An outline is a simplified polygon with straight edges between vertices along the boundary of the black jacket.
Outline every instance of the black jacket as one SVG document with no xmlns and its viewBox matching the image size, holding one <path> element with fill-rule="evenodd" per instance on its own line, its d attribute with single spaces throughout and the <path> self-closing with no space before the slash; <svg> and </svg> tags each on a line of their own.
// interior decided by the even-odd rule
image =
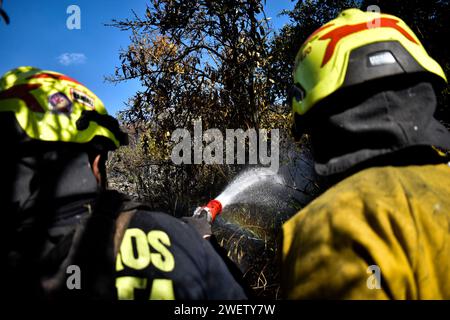
<svg viewBox="0 0 450 320">
<path fill-rule="evenodd" d="M 5 268 L 3 288 L 11 297 L 53 299 L 98 299 L 102 300 L 123 299 L 180 299 L 184 300 L 211 299 L 246 299 L 246 294 L 208 241 L 203 239 L 191 226 L 165 213 L 148 211 L 145 206 L 132 202 L 116 191 L 99 191 L 85 154 L 59 153 L 18 159 L 15 167 L 9 163 L 9 180 L 3 184 L 2 212 L 4 230 L 3 234 L 7 240 L 2 242 L 2 257 Z"/>
</svg>

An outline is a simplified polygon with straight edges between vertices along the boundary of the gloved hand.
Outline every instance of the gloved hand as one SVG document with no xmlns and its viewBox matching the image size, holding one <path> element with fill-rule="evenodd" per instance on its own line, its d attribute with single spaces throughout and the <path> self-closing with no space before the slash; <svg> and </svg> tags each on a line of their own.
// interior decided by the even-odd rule
<svg viewBox="0 0 450 320">
<path fill-rule="evenodd" d="M 211 235 L 212 233 L 211 228 L 211 224 L 209 223 L 206 215 L 202 215 L 200 216 L 182 217 L 181 220 L 183 221 L 194 228 L 203 238 L 208 239 Z"/>
</svg>

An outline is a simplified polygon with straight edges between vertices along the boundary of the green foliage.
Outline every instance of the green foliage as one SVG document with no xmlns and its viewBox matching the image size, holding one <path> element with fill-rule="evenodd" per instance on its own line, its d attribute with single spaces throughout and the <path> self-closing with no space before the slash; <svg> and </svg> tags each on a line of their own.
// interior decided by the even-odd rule
<svg viewBox="0 0 450 320">
<path fill-rule="evenodd" d="M 158 164 L 159 168 L 153 167 L 152 174 L 158 171 L 162 186 L 155 181 L 146 175 L 137 187 L 137 195 L 153 204 L 160 202 L 157 193 L 162 192 L 173 197 L 160 208 L 175 214 L 186 214 L 195 207 L 189 199 L 195 199 L 198 205 L 205 196 L 214 196 L 239 168 L 230 166 L 175 166 L 168 160 L 174 144 L 170 140 L 171 133 L 178 128 L 185 128 L 192 131 L 193 121 L 202 118 L 203 129 L 217 128 L 224 132 L 228 128 L 281 128 L 286 126 L 287 113 L 283 114 L 269 102 L 269 94 L 274 81 L 268 77 L 270 67 L 269 50 L 269 27 L 260 0 L 185 1 L 152 0 L 147 8 L 145 17 L 136 17 L 132 20 L 114 21 L 111 25 L 120 29 L 132 31 L 131 44 L 120 53 L 122 64 L 108 80 L 115 82 L 138 78 L 144 89 L 136 93 L 120 116 L 124 125 L 136 134 L 138 141 L 133 147 L 136 156 L 143 165 Z M 130 165 L 133 161 L 123 163 L 137 180 L 139 166 Z"/>
</svg>

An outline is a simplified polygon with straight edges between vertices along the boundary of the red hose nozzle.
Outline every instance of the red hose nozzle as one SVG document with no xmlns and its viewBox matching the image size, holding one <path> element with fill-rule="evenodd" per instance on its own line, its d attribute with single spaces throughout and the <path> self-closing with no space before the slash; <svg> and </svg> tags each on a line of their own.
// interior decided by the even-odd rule
<svg viewBox="0 0 450 320">
<path fill-rule="evenodd" d="M 197 208 L 195 212 L 194 211 L 194 216 L 199 216 L 203 214 L 203 213 L 207 213 L 208 219 L 211 223 L 215 221 L 216 216 L 220 214 L 222 211 L 222 205 L 218 200 L 214 199 L 210 201 L 204 206 Z"/>
<path fill-rule="evenodd" d="M 210 209 L 211 216 L 211 220 L 212 222 L 215 220 L 216 216 L 220 214 L 222 211 L 222 205 L 218 200 L 212 199 L 214 200 L 209 201 L 207 205 L 205 207 Z"/>
</svg>

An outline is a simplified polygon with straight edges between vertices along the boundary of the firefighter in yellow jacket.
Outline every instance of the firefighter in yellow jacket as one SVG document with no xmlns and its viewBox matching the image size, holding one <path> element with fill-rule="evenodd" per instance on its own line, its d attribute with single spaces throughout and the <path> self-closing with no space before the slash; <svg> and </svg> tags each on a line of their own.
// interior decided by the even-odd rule
<svg viewBox="0 0 450 320">
<path fill-rule="evenodd" d="M 363 12 L 357 9 L 348 9 L 313 33 L 302 46 L 296 58 L 292 93 L 290 99 L 293 109 L 295 135 L 309 134 L 317 173 L 332 183 L 329 189 L 284 224 L 282 248 L 282 289 L 287 299 L 329 298 L 346 299 L 450 299 L 450 169 L 445 151 L 450 149 L 450 132 L 433 117 L 436 107 L 436 94 L 448 80 L 439 64 L 429 56 L 417 37 L 401 19 L 392 15 Z"/>
</svg>

